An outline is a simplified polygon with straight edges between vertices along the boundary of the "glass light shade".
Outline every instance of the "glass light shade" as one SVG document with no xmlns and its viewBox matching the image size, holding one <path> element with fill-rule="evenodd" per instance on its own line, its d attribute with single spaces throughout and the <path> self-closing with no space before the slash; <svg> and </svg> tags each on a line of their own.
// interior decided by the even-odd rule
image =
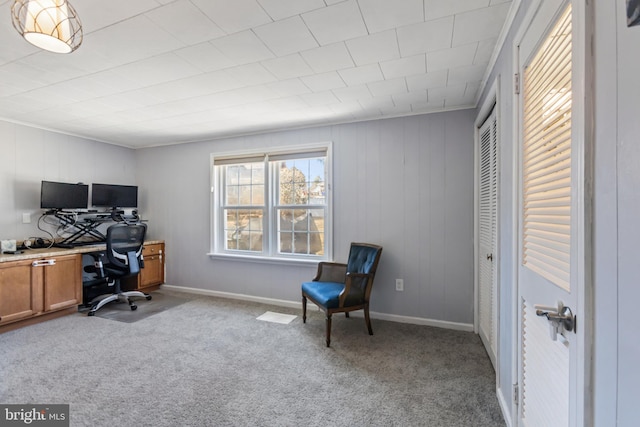
<svg viewBox="0 0 640 427">
<path fill-rule="evenodd" d="M 45 50 L 57 53 L 70 53 L 77 49 L 82 42 L 82 29 L 80 21 L 74 8 L 65 0 L 16 0 L 12 7 L 12 18 L 13 24 L 17 31 L 30 43 Z"/>
</svg>

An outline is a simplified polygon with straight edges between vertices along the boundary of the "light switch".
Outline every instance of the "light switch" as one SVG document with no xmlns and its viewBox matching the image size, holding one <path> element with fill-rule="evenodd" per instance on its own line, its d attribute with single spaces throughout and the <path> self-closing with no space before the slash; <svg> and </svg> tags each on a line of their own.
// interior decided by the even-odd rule
<svg viewBox="0 0 640 427">
<path fill-rule="evenodd" d="M 22 214 L 22 223 L 26 224 L 31 223 L 31 214 L 27 212 Z"/>
</svg>

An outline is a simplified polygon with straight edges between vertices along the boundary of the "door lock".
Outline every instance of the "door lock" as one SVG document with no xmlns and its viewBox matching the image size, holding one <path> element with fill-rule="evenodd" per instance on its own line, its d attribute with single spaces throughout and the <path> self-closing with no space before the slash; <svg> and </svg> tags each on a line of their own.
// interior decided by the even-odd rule
<svg viewBox="0 0 640 427">
<path fill-rule="evenodd" d="M 570 307 L 561 305 L 563 303 L 559 303 L 557 308 L 535 305 L 536 313 L 537 316 L 546 317 L 549 322 L 551 330 L 550 331 L 551 337 L 555 342 L 558 333 L 562 334 L 563 330 L 569 332 L 576 332 L 576 316 L 574 316 Z"/>
</svg>

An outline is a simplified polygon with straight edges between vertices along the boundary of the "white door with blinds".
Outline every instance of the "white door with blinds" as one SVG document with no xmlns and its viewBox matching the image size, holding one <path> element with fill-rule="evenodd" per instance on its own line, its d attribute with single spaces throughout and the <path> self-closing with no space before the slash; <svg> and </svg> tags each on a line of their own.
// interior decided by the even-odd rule
<svg viewBox="0 0 640 427">
<path fill-rule="evenodd" d="M 498 142 L 496 109 L 495 104 L 489 115 L 478 129 L 479 143 L 478 211 L 478 307 L 478 332 L 494 366 L 496 365 L 497 323 L 497 276 L 496 272 L 497 258 L 497 221 L 498 167 L 497 146 Z"/>
<path fill-rule="evenodd" d="M 559 0 L 544 0 L 531 7 L 536 11 L 518 46 L 519 75 L 518 120 L 520 161 L 519 210 L 518 310 L 520 323 L 518 350 L 519 385 L 519 426 L 578 426 L 584 424 L 584 402 L 583 387 L 585 367 L 583 326 L 585 277 L 585 183 L 584 154 L 585 141 L 584 122 L 584 4 Z"/>
</svg>

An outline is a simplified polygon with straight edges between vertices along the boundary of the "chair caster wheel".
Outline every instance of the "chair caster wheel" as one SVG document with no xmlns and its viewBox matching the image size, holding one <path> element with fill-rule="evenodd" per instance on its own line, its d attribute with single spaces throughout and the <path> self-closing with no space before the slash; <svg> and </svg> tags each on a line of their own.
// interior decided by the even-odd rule
<svg viewBox="0 0 640 427">
<path fill-rule="evenodd" d="M 95 312 L 91 311 L 89 311 L 87 315 L 90 316 L 94 316 L 95 314 Z"/>
<path fill-rule="evenodd" d="M 147 295 L 146 298 L 146 300 L 151 300 L 152 298 L 152 296 L 151 295 Z"/>
<path fill-rule="evenodd" d="M 134 311 L 138 308 L 137 305 L 131 305 L 130 307 L 132 312 L 133 311 Z"/>
</svg>

